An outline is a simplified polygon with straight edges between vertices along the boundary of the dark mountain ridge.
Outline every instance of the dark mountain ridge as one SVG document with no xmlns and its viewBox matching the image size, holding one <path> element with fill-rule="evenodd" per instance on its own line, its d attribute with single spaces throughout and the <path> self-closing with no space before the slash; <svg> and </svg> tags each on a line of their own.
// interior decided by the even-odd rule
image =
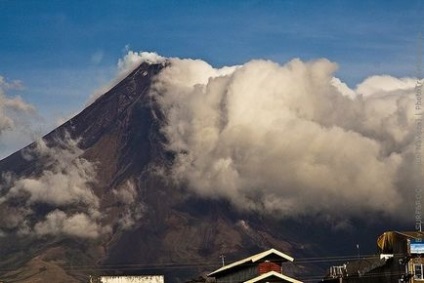
<svg viewBox="0 0 424 283">
<path fill-rule="evenodd" d="M 79 145 L 81 149 L 85 150 L 93 146 L 101 140 L 106 135 L 112 135 L 122 130 L 130 139 L 134 135 L 130 135 L 131 126 L 136 125 L 130 124 L 138 121 L 140 125 L 150 125 L 148 113 L 142 111 L 138 112 L 133 111 L 136 103 L 140 101 L 142 105 L 150 105 L 148 91 L 153 77 L 164 67 L 161 64 L 151 65 L 144 63 L 133 71 L 128 76 L 76 116 L 65 123 L 42 138 L 49 144 L 54 144 L 57 139 L 64 139 L 65 133 L 69 134 L 71 138 L 80 140 Z M 21 173 L 25 171 L 25 167 L 28 163 L 21 151 L 31 149 L 33 144 L 25 148 L 16 152 L 0 161 L 0 170 Z M 140 117 L 131 117 L 136 114 Z"/>
</svg>

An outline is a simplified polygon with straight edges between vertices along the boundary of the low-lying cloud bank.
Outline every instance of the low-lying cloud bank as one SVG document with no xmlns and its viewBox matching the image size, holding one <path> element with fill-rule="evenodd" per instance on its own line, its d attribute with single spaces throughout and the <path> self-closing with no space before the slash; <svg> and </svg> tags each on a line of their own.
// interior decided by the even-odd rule
<svg viewBox="0 0 424 283">
<path fill-rule="evenodd" d="M 412 205 L 415 191 L 413 183 L 415 179 L 414 144 L 415 126 L 414 115 L 416 79 L 385 76 L 374 76 L 366 79 L 353 90 L 333 75 L 338 65 L 325 59 L 306 62 L 296 59 L 282 65 L 270 61 L 254 60 L 243 65 L 216 69 L 202 60 L 180 59 L 169 59 L 170 63 L 156 78 L 151 94 L 158 102 L 167 120 L 161 129 L 168 140 L 167 149 L 177 154 L 170 170 L 175 181 L 186 185 L 194 193 L 207 198 L 225 198 L 241 209 L 271 213 L 282 217 L 304 215 L 331 215 L 337 217 L 364 216 L 368 213 L 381 213 L 401 219 L 413 219 Z"/>
<path fill-rule="evenodd" d="M 2 172 L 0 176 L 0 214 L 8 216 L 0 218 L 0 236 L 10 235 L 37 236 L 67 236 L 90 239 L 95 239 L 112 233 L 112 227 L 119 229 L 131 229 L 143 215 L 144 205 L 139 201 L 136 183 L 131 179 L 109 191 L 115 202 L 108 204 L 108 209 L 103 207 L 98 196 L 94 193 L 93 189 L 97 184 L 97 163 L 82 158 L 84 151 L 79 148 L 78 141 L 67 137 L 53 141 L 54 146 L 49 146 L 42 138 L 36 141 L 35 146 L 22 152 L 24 158 L 29 161 L 35 161 L 37 168 L 28 176 L 15 176 L 8 172 Z M 112 219 L 108 213 L 114 214 Z"/>
<path fill-rule="evenodd" d="M 41 139 L 37 141 L 36 147 L 24 153 L 24 157 L 28 160 L 34 159 L 43 166 L 38 174 L 31 176 L 18 178 L 8 173 L 3 173 L 0 188 L 1 195 L 0 206 L 3 215 L 14 215 L 0 220 L 0 229 L 14 231 L 22 235 L 65 235 L 86 238 L 95 238 L 110 231 L 110 227 L 101 223 L 101 214 L 99 210 L 99 200 L 90 187 L 96 180 L 95 164 L 80 157 L 83 152 L 78 146 L 78 142 L 68 137 L 63 140 L 56 141 L 55 147 L 50 147 Z"/>
</svg>

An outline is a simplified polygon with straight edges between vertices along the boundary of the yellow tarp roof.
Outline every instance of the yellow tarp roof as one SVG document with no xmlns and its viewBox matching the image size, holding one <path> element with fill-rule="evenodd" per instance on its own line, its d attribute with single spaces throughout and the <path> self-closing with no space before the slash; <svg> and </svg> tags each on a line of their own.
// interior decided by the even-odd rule
<svg viewBox="0 0 424 283">
<path fill-rule="evenodd" d="M 397 231 L 387 231 L 378 237 L 377 242 L 378 247 L 383 251 L 391 250 L 393 247 L 395 240 L 400 237 L 400 238 L 419 239 L 423 239 L 424 237 L 424 232 L 414 231 L 401 232 Z"/>
</svg>

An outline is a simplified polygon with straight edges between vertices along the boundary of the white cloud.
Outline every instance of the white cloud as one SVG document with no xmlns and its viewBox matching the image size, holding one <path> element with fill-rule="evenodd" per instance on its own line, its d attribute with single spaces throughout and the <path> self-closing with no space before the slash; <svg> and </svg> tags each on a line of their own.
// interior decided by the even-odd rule
<svg viewBox="0 0 424 283">
<path fill-rule="evenodd" d="M 326 214 L 340 217 L 358 215 L 364 215 L 364 211 L 379 212 L 396 217 L 403 217 L 412 212 L 404 210 L 405 202 L 415 193 L 408 190 L 408 179 L 402 172 L 414 165 L 411 158 L 414 123 L 410 119 L 414 104 L 414 93 L 410 86 L 412 79 L 398 79 L 387 76 L 372 77 L 366 80 L 354 91 L 332 75 L 338 66 L 325 59 L 307 62 L 295 59 L 282 66 L 269 61 L 256 60 L 237 67 L 218 70 L 199 60 L 172 59 L 170 65 L 159 74 L 152 91 L 167 118 L 167 124 L 161 128 L 168 140 L 167 149 L 176 153 L 176 158 L 171 169 L 172 176 L 178 181 L 187 184 L 192 191 L 205 197 L 226 198 L 241 209 L 272 212 L 283 217 L 304 214 Z"/>
</svg>

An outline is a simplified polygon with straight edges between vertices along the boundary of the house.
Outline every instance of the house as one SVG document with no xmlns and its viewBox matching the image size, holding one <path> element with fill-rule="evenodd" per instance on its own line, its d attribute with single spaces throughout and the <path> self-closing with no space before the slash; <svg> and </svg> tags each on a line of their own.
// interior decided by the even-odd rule
<svg viewBox="0 0 424 283">
<path fill-rule="evenodd" d="M 141 276 L 90 276 L 90 280 L 89 283 L 164 283 L 164 276 L 162 275 L 143 275 Z"/>
<path fill-rule="evenodd" d="M 386 232 L 378 238 L 377 242 L 379 247 L 382 252 L 390 253 L 394 254 L 398 262 L 392 264 L 391 269 L 394 272 L 398 272 L 403 274 L 403 282 L 424 282 L 423 267 L 424 261 L 422 257 L 424 254 L 424 233 L 419 231 L 409 232 L 405 232 L 389 231 L 391 232 Z"/>
<path fill-rule="evenodd" d="M 345 282 L 354 283 L 358 282 L 365 283 L 393 282 L 394 283 L 406 282 L 410 283 L 419 282 L 424 282 L 423 266 L 424 262 L 422 258 L 424 255 L 424 233 L 416 231 L 410 232 L 388 231 L 379 236 L 377 240 L 377 245 L 381 254 L 362 258 L 356 260 L 350 261 L 338 266 L 332 266 L 327 275 L 322 281 L 329 283 L 335 282 L 340 283 Z"/>
<path fill-rule="evenodd" d="M 208 281 L 213 281 L 217 283 L 253 283 L 276 282 L 283 282 L 300 283 L 302 282 L 283 274 L 282 263 L 289 262 L 294 262 L 293 258 L 275 249 L 271 249 L 254 255 L 224 266 L 208 274 Z"/>
</svg>

